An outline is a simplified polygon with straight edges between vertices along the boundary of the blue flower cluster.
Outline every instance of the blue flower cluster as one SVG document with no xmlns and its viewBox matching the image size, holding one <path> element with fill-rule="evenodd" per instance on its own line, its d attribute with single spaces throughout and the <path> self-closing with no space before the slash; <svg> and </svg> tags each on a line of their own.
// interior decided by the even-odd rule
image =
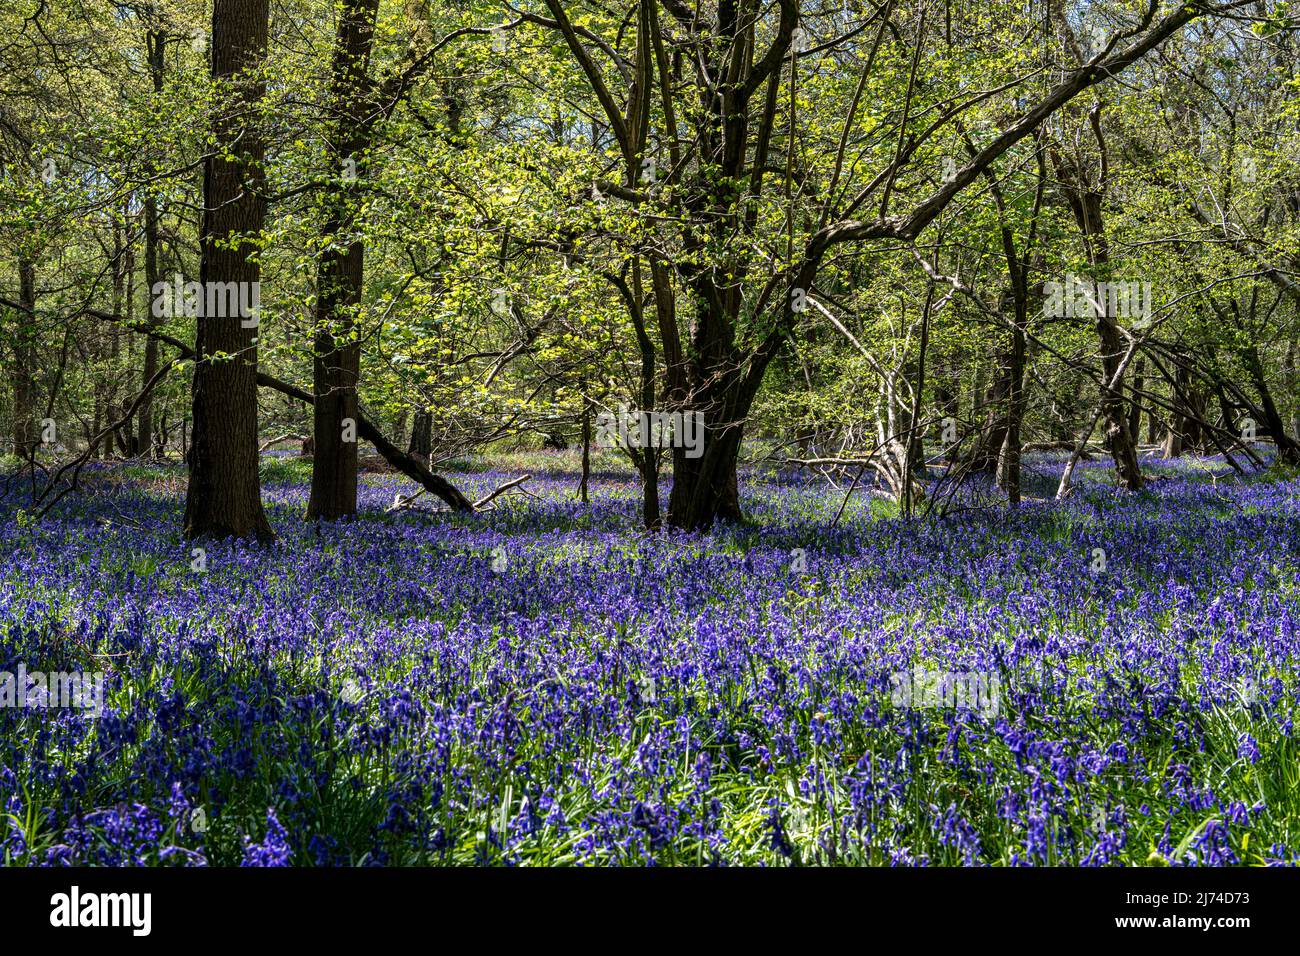
<svg viewBox="0 0 1300 956">
<path fill-rule="evenodd" d="M 857 504 L 833 527 L 839 494 L 800 480 L 747 482 L 751 523 L 698 536 L 637 533 L 638 487 L 625 476 L 599 475 L 590 507 L 572 500 L 572 475 L 533 479 L 537 499 L 510 500 L 485 515 L 384 513 L 403 482 L 376 477 L 363 488 L 361 520 L 317 527 L 301 521 L 306 487 L 290 482 L 264 488 L 280 541 L 266 549 L 238 542 L 205 543 L 206 571 L 192 570 L 194 544 L 180 540 L 177 475 L 102 472 L 41 525 L 19 519 L 20 500 L 0 501 L 0 668 L 105 671 L 104 712 L 0 708 L 0 838 L 7 861 L 33 865 L 784 864 L 977 865 L 1294 864 L 1300 851 L 1300 743 L 1294 735 L 1300 632 L 1300 481 L 1208 483 L 1192 462 L 1142 495 L 1121 495 L 1086 477 L 1067 503 L 1031 501 L 1014 511 L 981 507 L 977 496 L 943 520 L 902 521 Z M 998 694 L 997 707 L 898 705 L 890 677 L 915 670 L 977 676 Z M 457 476 L 472 498 L 511 476 L 490 472 Z M 1046 481 L 1060 462 L 1031 460 Z"/>
</svg>

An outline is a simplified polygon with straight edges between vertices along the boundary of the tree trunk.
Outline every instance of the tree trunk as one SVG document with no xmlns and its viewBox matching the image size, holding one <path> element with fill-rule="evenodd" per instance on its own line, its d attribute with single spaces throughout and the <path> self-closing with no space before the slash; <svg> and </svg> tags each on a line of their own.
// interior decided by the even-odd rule
<svg viewBox="0 0 1300 956">
<path fill-rule="evenodd" d="M 720 394 L 717 407 L 705 401 L 685 404 L 685 413 L 699 413 L 704 418 L 702 453 L 699 457 L 687 457 L 685 448 L 673 447 L 674 480 L 668 503 L 669 523 L 676 528 L 693 531 L 708 530 L 716 520 L 741 521 L 743 517 L 739 502 L 737 472 L 738 457 L 743 434 L 743 422 L 753 398 L 751 387 L 739 385 Z"/>
<path fill-rule="evenodd" d="M 344 0 L 339 20 L 334 59 L 331 101 L 337 119 L 330 136 L 331 153 L 340 164 L 341 183 L 326 193 L 325 249 L 318 260 L 317 279 L 315 359 L 313 369 L 315 455 L 307 519 L 337 520 L 353 516 L 357 510 L 358 458 L 357 423 L 360 350 L 356 312 L 361 302 L 364 277 L 364 247 L 360 239 L 341 239 L 350 231 L 356 210 L 353 194 L 368 145 L 368 135 L 362 132 L 367 78 L 378 0 Z"/>
<path fill-rule="evenodd" d="M 704 454 L 698 459 L 685 459 L 681 449 L 674 449 L 674 484 L 669 500 L 669 519 L 672 526 L 685 530 L 703 531 L 708 529 L 719 519 L 734 521 L 744 520 L 738 497 L 737 464 L 741 434 L 740 426 L 725 428 L 715 424 L 712 431 L 706 423 L 705 430 Z"/>
<path fill-rule="evenodd" d="M 926 382 L 926 365 L 929 341 L 930 313 L 933 301 L 933 286 L 926 297 L 921 324 L 919 352 L 915 368 L 913 402 L 910 408 L 906 409 L 906 453 L 903 471 L 904 483 L 902 515 L 911 519 L 918 493 L 923 494 L 928 473 L 924 452 L 924 446 L 919 426 Z"/>
<path fill-rule="evenodd" d="M 982 396 L 977 393 L 977 400 L 982 404 L 984 419 L 981 430 L 972 446 L 968 461 L 968 468 L 974 472 L 995 473 L 1000 451 L 1005 442 L 1007 425 L 1004 405 L 1011 391 L 1010 352 L 995 356 L 994 380 Z"/>
<path fill-rule="evenodd" d="M 1121 381 L 1115 379 L 1126 351 L 1125 341 L 1109 309 L 1109 297 L 1100 297 L 1093 315 L 1100 346 L 1103 375 L 1102 413 L 1106 445 L 1114 462 L 1118 488 L 1131 491 L 1141 490 L 1144 482 L 1137 456 L 1136 438 L 1129 426 L 1128 407 Z M 1094 268 L 1104 274 L 1108 272 L 1110 263 L 1109 248 L 1103 217 L 1103 206 L 1109 186 L 1106 173 L 1108 165 L 1106 144 L 1101 132 L 1102 101 L 1097 101 L 1089 116 L 1101 156 L 1094 180 L 1090 181 L 1081 168 L 1053 151 L 1058 181 L 1064 186 L 1067 200 L 1089 253 L 1089 259 Z"/>
<path fill-rule="evenodd" d="M 1179 457 L 1191 449 L 1199 435 L 1196 423 L 1192 420 L 1196 413 L 1191 394 L 1191 378 L 1190 371 L 1182 360 L 1178 359 L 1177 369 L 1171 382 L 1171 400 L 1172 410 L 1163 450 L 1163 457 L 1170 458 Z"/>
<path fill-rule="evenodd" d="M 128 248 L 124 246 L 121 227 L 114 225 L 114 245 L 112 291 L 112 309 L 115 314 L 125 314 L 128 324 L 132 319 L 130 297 L 133 287 L 129 280 L 130 272 L 133 267 Z M 120 400 L 118 375 L 121 369 L 121 334 L 118 325 L 113 325 L 109 330 L 109 348 L 108 353 L 110 373 L 105 377 L 104 386 L 105 423 L 118 422 L 123 418 Z M 124 430 L 118 429 L 104 441 L 100 449 L 100 457 L 111 458 L 115 445 L 119 455 L 125 458 L 131 454 L 130 438 Z"/>
<path fill-rule="evenodd" d="M 1134 442 L 1140 442 L 1142 414 L 1142 409 L 1140 404 L 1141 396 L 1145 383 L 1145 359 L 1140 358 L 1135 362 L 1132 391 L 1133 398 L 1129 414 L 1129 430 L 1133 437 Z"/>
<path fill-rule="evenodd" d="M 19 302 L 21 308 L 12 345 L 14 360 L 10 375 L 13 394 L 13 432 L 14 454 L 25 461 L 34 455 L 38 433 L 35 418 L 35 358 L 36 286 L 35 263 L 27 259 L 20 259 L 18 264 L 20 291 Z"/>
<path fill-rule="evenodd" d="M 204 209 L 201 236 L 200 283 L 207 294 L 197 322 L 196 355 L 192 392 L 193 422 L 189 457 L 190 475 L 184 521 L 185 537 L 249 537 L 268 542 L 275 537 L 261 503 L 258 464 L 257 354 L 255 317 L 243 306 L 259 288 L 260 266 L 253 257 L 254 249 L 243 237 L 256 237 L 264 225 L 265 209 L 263 161 L 265 149 L 255 112 L 265 85 L 255 76 L 265 58 L 270 0 L 214 0 L 210 66 L 214 80 L 234 88 L 229 108 L 215 121 L 216 151 L 204 160 Z M 214 283 L 234 283 L 236 307 L 207 308 L 215 304 Z"/>
<path fill-rule="evenodd" d="M 1007 493 L 1009 504 L 1018 505 L 1021 499 L 1022 424 L 1025 403 L 1024 390 L 1026 345 L 1027 311 L 1018 303 L 1008 367 L 1008 406 L 1004 439 L 998 458 L 998 485 Z"/>
<path fill-rule="evenodd" d="M 641 434 L 653 437 L 653 430 L 647 417 L 655 410 L 655 393 L 656 351 L 647 331 L 642 306 L 643 292 L 639 259 L 634 259 L 632 265 L 633 283 L 629 306 L 640 353 L 641 363 L 639 422 L 646 423 L 639 430 Z M 654 440 L 642 444 L 639 454 L 634 456 L 642 476 L 643 498 L 642 513 L 644 526 L 648 529 L 660 528 L 661 520 L 658 481 L 659 452 Z"/>
<path fill-rule="evenodd" d="M 156 194 L 151 188 L 144 199 L 145 285 L 148 295 L 152 296 L 155 284 L 161 279 L 158 257 L 159 241 L 159 214 Z M 134 454 L 154 457 L 153 395 L 151 391 L 140 404 L 135 442 L 132 450 Z M 163 74 L 165 63 L 165 33 L 151 30 L 146 35 L 149 69 L 155 95 L 163 92 Z M 151 381 L 159 366 L 159 345 L 156 339 L 146 336 L 143 365 L 142 381 Z M 145 321 L 152 326 L 156 321 L 150 308 L 146 313 Z"/>
<path fill-rule="evenodd" d="M 318 326 L 313 367 L 313 434 L 314 460 L 307 518 L 333 521 L 356 515 L 358 481 L 357 416 L 357 386 L 360 364 L 359 343 L 354 337 L 354 322 L 343 317 L 343 311 L 353 309 L 360 301 L 363 255 L 361 243 L 350 243 L 346 252 L 326 251 L 318 266 L 316 318 Z M 335 321 L 343 323 L 336 339 Z"/>
<path fill-rule="evenodd" d="M 581 430 L 582 451 L 581 464 L 581 475 L 577 493 L 579 500 L 585 504 L 589 503 L 589 484 L 591 472 L 591 459 L 590 454 L 592 437 L 591 418 L 591 402 L 584 397 Z"/>
<path fill-rule="evenodd" d="M 1137 455 L 1136 445 L 1128 423 L 1128 405 L 1119 382 L 1115 382 L 1112 388 L 1103 388 L 1102 405 L 1107 445 L 1115 465 L 1118 486 L 1124 490 L 1134 491 L 1142 488 L 1144 482 Z M 1104 382 L 1113 381 L 1126 349 L 1118 329 L 1109 316 L 1102 315 L 1097 318 L 1098 335 L 1101 341 Z"/>
<path fill-rule="evenodd" d="M 432 416 L 428 411 L 418 410 L 414 415 L 408 449 L 408 453 L 418 459 L 427 466 L 430 462 L 432 451 Z"/>
<path fill-rule="evenodd" d="M 1300 404 L 1297 391 L 1298 378 L 1297 373 L 1297 343 L 1293 338 L 1288 344 L 1285 361 L 1283 382 L 1286 399 L 1291 409 L 1290 425 L 1291 429 L 1291 436 L 1300 442 Z"/>
<path fill-rule="evenodd" d="M 1271 391 L 1268 386 L 1257 347 L 1252 342 L 1241 350 L 1242 361 L 1253 386 L 1259 397 L 1265 421 L 1263 423 L 1265 429 L 1275 443 L 1279 460 L 1291 465 L 1300 465 L 1300 445 L 1288 435 L 1281 414 L 1276 406 Z"/>
</svg>

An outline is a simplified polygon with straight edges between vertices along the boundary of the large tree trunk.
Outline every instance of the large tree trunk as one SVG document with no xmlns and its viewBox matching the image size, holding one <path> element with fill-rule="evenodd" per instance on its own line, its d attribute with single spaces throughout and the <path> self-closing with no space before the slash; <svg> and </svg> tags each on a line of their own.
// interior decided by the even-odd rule
<svg viewBox="0 0 1300 956">
<path fill-rule="evenodd" d="M 683 406 L 686 413 L 699 413 L 704 418 L 702 452 L 699 457 L 687 457 L 687 448 L 673 447 L 674 478 L 668 505 L 668 521 L 674 527 L 690 531 L 708 530 L 716 520 L 743 521 L 738 492 L 737 465 L 743 433 L 743 423 L 753 399 L 752 387 L 747 383 L 719 389 L 715 403 L 710 402 L 706 391 L 702 401 L 688 402 Z"/>
<path fill-rule="evenodd" d="M 325 250 L 318 259 L 315 356 L 313 373 L 315 457 L 307 518 L 336 520 L 356 514 L 358 461 L 356 429 L 360 356 L 356 311 L 361 301 L 364 276 L 364 248 L 361 240 L 340 238 L 350 231 L 355 214 L 354 195 L 369 136 L 362 133 L 366 100 L 364 96 L 378 0 L 344 0 L 339 22 L 334 58 L 331 102 L 337 118 L 330 136 L 331 153 L 341 165 L 342 183 L 329 190 L 326 197 Z"/>
<path fill-rule="evenodd" d="M 668 494 L 668 524 L 686 531 L 706 531 L 716 519 L 743 520 L 736 470 L 745 423 L 759 381 L 747 382 L 737 369 L 741 358 L 731 344 L 734 322 L 720 306 L 725 295 L 736 294 L 738 305 L 738 290 L 720 290 L 704 282 L 696 288 L 705 290 L 712 303 L 706 303 L 694 337 L 694 357 L 684 362 L 689 384 L 679 405 L 683 413 L 703 416 L 703 453 L 697 458 L 687 458 L 685 447 L 672 447 L 672 492 Z"/>
<path fill-rule="evenodd" d="M 337 520 L 355 515 L 357 506 L 358 460 L 356 423 L 358 406 L 357 393 L 360 365 L 360 347 L 349 321 L 336 333 L 329 316 L 341 317 L 339 309 L 350 309 L 359 304 L 363 253 L 361 243 L 350 243 L 345 253 L 327 252 L 318 267 L 317 331 L 313 369 L 314 413 L 313 417 L 314 461 L 307 515 L 309 519 Z"/>
<path fill-rule="evenodd" d="M 685 530 L 707 531 L 717 519 L 736 521 L 743 520 L 738 494 L 737 465 L 742 430 L 740 425 L 727 427 L 719 423 L 709 425 L 706 417 L 704 452 L 700 458 L 690 459 L 685 457 L 682 449 L 674 449 L 674 482 L 669 501 L 669 519 L 672 526 Z"/>
<path fill-rule="evenodd" d="M 257 349 L 253 318 L 226 298 L 226 308 L 200 310 L 230 313 L 198 317 L 193 391 L 193 430 L 189 456 L 190 474 L 184 521 L 185 537 L 250 537 L 269 542 L 274 536 L 261 502 L 258 468 Z M 216 151 L 205 159 L 200 281 L 204 290 L 214 290 L 213 283 L 235 283 L 237 303 L 248 302 L 261 277 L 250 239 L 262 230 L 265 214 L 263 161 L 265 149 L 255 109 L 264 87 L 257 77 L 267 46 L 269 0 L 214 0 L 211 58 L 212 77 L 234 92 L 215 124 Z"/>
</svg>

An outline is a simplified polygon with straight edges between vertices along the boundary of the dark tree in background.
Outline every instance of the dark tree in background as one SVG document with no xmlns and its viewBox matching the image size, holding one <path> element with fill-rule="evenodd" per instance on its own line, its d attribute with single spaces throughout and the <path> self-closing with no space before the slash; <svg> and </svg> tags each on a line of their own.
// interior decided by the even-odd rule
<svg viewBox="0 0 1300 956">
<path fill-rule="evenodd" d="M 428 465 L 432 451 L 432 416 L 429 412 L 421 410 L 415 413 L 407 453 L 418 458 L 422 464 Z"/>
</svg>

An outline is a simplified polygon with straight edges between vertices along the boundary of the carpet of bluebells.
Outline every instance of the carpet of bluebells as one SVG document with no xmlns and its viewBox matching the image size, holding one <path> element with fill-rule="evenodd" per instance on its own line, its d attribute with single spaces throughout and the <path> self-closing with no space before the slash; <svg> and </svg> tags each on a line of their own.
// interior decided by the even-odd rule
<svg viewBox="0 0 1300 956">
<path fill-rule="evenodd" d="M 599 472 L 589 506 L 573 500 L 574 475 L 554 467 L 488 513 L 459 517 L 438 509 L 385 513 L 405 479 L 367 476 L 359 521 L 317 527 L 304 522 L 305 472 L 268 458 L 263 491 L 279 539 L 272 548 L 209 542 L 202 572 L 179 533 L 185 478 L 178 468 L 104 467 L 42 523 L 30 520 L 18 490 L 0 502 L 0 670 L 104 670 L 106 707 L 95 720 L 75 710 L 0 709 L 0 842 L 6 862 L 22 865 L 817 864 L 924 865 L 1295 864 L 1300 856 L 1300 742 L 1295 733 L 1300 632 L 1300 480 L 1240 479 L 1214 461 L 1148 462 L 1168 477 L 1136 496 L 1113 491 L 1104 462 L 1082 470 L 1079 490 L 1064 504 L 1032 499 L 1015 511 L 973 498 L 945 517 L 900 521 L 883 502 L 861 495 L 833 526 L 843 493 L 818 481 L 773 475 L 744 482 L 749 523 L 695 536 L 646 534 L 638 529 L 639 488 L 626 473 Z M 997 708 L 898 706 L 890 676 L 920 668 L 997 676 Z M 450 475 L 473 498 L 515 476 L 501 469 Z M 1047 498 L 1060 458 L 1031 460 Z"/>
</svg>

